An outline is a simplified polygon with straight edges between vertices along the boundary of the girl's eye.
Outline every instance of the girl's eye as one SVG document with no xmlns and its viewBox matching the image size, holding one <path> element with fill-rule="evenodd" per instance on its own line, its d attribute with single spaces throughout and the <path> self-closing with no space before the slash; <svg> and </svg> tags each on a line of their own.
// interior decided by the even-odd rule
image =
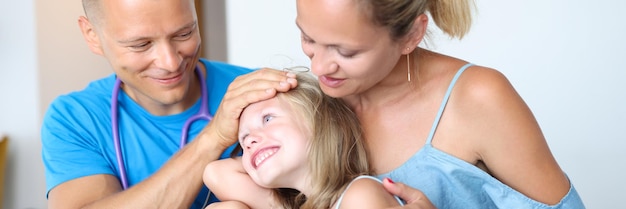
<svg viewBox="0 0 626 209">
<path fill-rule="evenodd" d="M 263 123 L 267 123 L 268 122 L 272 119 L 273 119 L 273 116 L 269 115 L 265 115 L 264 117 L 263 115 Z"/>
</svg>

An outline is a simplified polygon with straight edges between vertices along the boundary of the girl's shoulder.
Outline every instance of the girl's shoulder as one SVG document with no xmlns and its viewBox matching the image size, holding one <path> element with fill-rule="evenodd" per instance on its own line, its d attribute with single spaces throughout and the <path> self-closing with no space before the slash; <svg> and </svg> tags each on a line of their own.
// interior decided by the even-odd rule
<svg viewBox="0 0 626 209">
<path fill-rule="evenodd" d="M 384 208 L 401 205 L 400 204 L 397 198 L 385 190 L 380 180 L 370 176 L 359 176 L 352 181 L 346 188 L 343 195 L 336 204 L 336 208 Z"/>
</svg>

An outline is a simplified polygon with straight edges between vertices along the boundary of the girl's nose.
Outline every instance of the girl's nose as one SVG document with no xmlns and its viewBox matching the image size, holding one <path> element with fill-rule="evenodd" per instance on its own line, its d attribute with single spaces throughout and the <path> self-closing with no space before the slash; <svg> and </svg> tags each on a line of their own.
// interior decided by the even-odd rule
<svg viewBox="0 0 626 209">
<path fill-rule="evenodd" d="M 253 136 L 252 134 L 247 136 L 244 142 L 245 147 L 248 149 L 249 149 L 253 148 L 256 144 L 260 142 L 261 138 L 261 137 L 254 135 Z"/>
</svg>

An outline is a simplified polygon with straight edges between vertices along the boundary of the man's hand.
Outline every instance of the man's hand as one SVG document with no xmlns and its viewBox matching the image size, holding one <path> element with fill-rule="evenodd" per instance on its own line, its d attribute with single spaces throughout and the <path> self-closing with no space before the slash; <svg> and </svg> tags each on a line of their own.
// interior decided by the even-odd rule
<svg viewBox="0 0 626 209">
<path fill-rule="evenodd" d="M 285 92 L 297 86 L 297 81 L 295 78 L 295 74 L 279 70 L 264 68 L 238 77 L 230 84 L 213 119 L 204 130 L 209 133 L 214 132 L 220 139 L 219 143 L 225 148 L 236 142 L 240 115 L 244 109 L 250 104 L 269 99 L 275 96 L 277 92 Z"/>
</svg>

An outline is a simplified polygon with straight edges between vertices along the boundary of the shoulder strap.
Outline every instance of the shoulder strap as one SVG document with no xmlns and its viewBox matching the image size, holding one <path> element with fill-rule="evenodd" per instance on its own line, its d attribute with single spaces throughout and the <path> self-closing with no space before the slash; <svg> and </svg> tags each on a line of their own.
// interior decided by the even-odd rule
<svg viewBox="0 0 626 209">
<path fill-rule="evenodd" d="M 450 96 L 452 90 L 456 82 L 462 73 L 469 67 L 473 65 L 472 63 L 468 63 L 466 64 L 460 68 L 453 78 L 446 92 L 434 122 L 431 128 L 431 130 L 426 141 L 426 144 L 431 144 L 434 135 L 444 110 L 446 106 Z"/>
</svg>

